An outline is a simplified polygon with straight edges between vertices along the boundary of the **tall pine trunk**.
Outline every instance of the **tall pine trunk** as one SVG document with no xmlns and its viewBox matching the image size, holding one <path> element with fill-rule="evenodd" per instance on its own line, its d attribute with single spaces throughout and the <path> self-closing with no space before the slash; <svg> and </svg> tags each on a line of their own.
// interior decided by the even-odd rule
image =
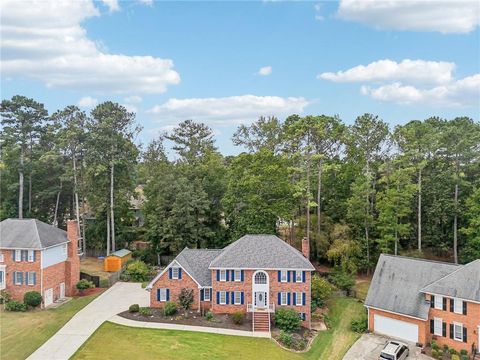
<svg viewBox="0 0 480 360">
<path fill-rule="evenodd" d="M 318 171 L 318 175 L 317 196 L 317 237 L 318 241 L 320 239 L 321 231 L 321 201 L 322 181 L 322 164 L 323 166 L 322 160 L 319 161 Z"/>
<path fill-rule="evenodd" d="M 310 243 L 310 230 L 311 226 L 310 209 L 310 170 L 311 172 L 310 165 L 310 150 L 308 150 L 307 157 L 307 180 L 306 178 L 307 183 L 306 200 L 306 212 L 307 224 L 306 237 L 308 242 Z M 313 249 L 314 257 L 316 257 L 316 247 L 314 244 Z"/>
<path fill-rule="evenodd" d="M 60 184 L 56 199 L 55 211 L 54 214 L 53 225 L 57 227 L 58 227 L 58 214 L 59 202 L 62 189 L 63 185 L 63 183 L 60 179 Z"/>
<path fill-rule="evenodd" d="M 79 206 L 78 193 L 77 174 L 76 159 L 76 155 L 74 152 L 73 157 L 73 167 L 74 185 L 75 211 L 76 215 L 77 227 L 77 236 L 80 237 L 80 215 Z M 83 247 L 83 238 L 80 243 L 81 248 L 82 246 L 82 250 L 84 253 L 85 249 Z"/>
<path fill-rule="evenodd" d="M 111 255 L 110 254 L 110 219 L 110 215 L 108 207 L 107 209 L 107 244 L 106 253 L 107 251 L 107 256 Z"/>
<path fill-rule="evenodd" d="M 24 148 L 22 145 L 21 150 L 20 158 L 19 179 L 19 188 L 18 209 L 18 217 L 19 219 L 23 219 L 23 204 L 24 184 Z"/>
<path fill-rule="evenodd" d="M 417 218 L 418 222 L 417 230 L 418 250 L 420 253 L 422 250 L 422 170 L 423 169 L 419 168 L 418 173 L 418 206 L 417 210 L 418 214 Z"/>
<path fill-rule="evenodd" d="M 116 247 L 115 240 L 115 230 L 114 209 L 114 163 L 113 159 L 111 164 L 110 185 L 110 208 L 111 216 L 110 214 L 111 224 L 111 232 L 112 246 L 112 250 L 114 253 Z"/>
<path fill-rule="evenodd" d="M 458 160 L 457 158 L 456 165 L 456 177 L 455 182 L 454 203 L 454 226 L 453 230 L 454 232 L 453 237 L 454 243 L 453 242 L 454 257 L 454 261 L 456 265 L 458 262 L 458 250 L 457 248 L 458 244 L 457 231 L 458 223 L 458 202 L 459 186 L 458 182 L 459 176 L 459 165 Z"/>
</svg>

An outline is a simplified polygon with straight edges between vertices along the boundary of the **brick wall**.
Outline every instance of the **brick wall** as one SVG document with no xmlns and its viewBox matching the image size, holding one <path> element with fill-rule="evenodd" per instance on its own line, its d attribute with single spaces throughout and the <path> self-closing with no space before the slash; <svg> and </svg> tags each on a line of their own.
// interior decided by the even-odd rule
<svg viewBox="0 0 480 360">
<path fill-rule="evenodd" d="M 69 220 L 67 223 L 67 236 L 70 241 L 68 244 L 68 248 L 67 252 L 68 256 L 65 265 L 65 277 L 66 287 L 65 291 L 67 296 L 73 296 L 77 294 L 77 290 L 76 285 L 80 279 L 80 259 L 78 255 L 78 226 L 77 222 L 73 220 Z"/>
<path fill-rule="evenodd" d="M 65 262 L 61 262 L 43 269 L 43 291 L 42 298 L 44 296 L 45 291 L 51 288 L 53 289 L 53 302 L 60 298 L 60 283 L 65 283 Z"/>
<path fill-rule="evenodd" d="M 459 314 L 450 311 L 450 298 L 447 298 L 446 305 L 446 311 L 433 308 L 430 308 L 429 316 L 429 320 L 436 318 L 434 317 L 440 318 L 447 323 L 447 328 L 446 337 L 430 334 L 430 323 L 428 323 L 427 332 L 427 337 L 429 342 L 434 338 L 440 346 L 447 345 L 451 348 L 453 348 L 458 351 L 464 349 L 470 352 L 473 344 L 478 348 L 480 317 L 480 304 L 468 302 L 467 305 L 467 315 Z M 459 341 L 450 338 L 450 334 L 449 325 L 454 322 L 462 323 L 467 330 L 467 341 L 466 343 Z M 427 299 L 430 300 L 430 295 L 426 295 Z"/>
</svg>

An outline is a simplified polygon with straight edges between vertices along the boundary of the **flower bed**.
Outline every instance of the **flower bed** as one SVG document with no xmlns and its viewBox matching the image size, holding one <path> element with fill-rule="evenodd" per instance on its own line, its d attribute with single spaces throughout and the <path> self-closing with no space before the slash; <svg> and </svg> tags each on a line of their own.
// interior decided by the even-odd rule
<svg viewBox="0 0 480 360">
<path fill-rule="evenodd" d="M 272 331 L 272 337 L 279 345 L 287 350 L 298 352 L 304 352 L 308 351 L 313 340 L 318 333 L 315 331 L 302 328 L 296 331 L 292 332 L 286 332 L 281 330 L 275 327 Z"/>
</svg>

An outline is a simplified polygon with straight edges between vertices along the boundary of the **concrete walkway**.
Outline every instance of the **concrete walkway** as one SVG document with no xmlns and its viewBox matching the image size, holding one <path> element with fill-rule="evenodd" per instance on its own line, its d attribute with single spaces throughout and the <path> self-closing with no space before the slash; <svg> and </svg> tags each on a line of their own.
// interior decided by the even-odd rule
<svg viewBox="0 0 480 360">
<path fill-rule="evenodd" d="M 267 338 L 271 338 L 270 333 L 262 332 L 256 332 L 240 330 L 221 328 L 198 326 L 183 325 L 166 323 L 150 322 L 145 322 L 128 319 L 116 315 L 109 319 L 109 321 L 118 324 L 133 327 L 156 329 L 177 330 L 200 332 L 212 333 L 217 334 L 252 337 Z"/>
<path fill-rule="evenodd" d="M 81 310 L 52 337 L 31 355 L 28 359 L 43 360 L 68 360 L 104 321 L 121 312 L 127 310 L 130 305 L 135 303 L 141 306 L 149 306 L 149 294 L 146 290 L 141 288 L 141 284 L 137 283 L 130 283 L 118 282 Z"/>
</svg>

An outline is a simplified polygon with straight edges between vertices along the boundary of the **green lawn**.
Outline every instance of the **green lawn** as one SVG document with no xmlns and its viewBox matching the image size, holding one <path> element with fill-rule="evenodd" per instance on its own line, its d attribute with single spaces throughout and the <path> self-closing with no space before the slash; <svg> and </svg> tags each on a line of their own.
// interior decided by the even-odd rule
<svg viewBox="0 0 480 360">
<path fill-rule="evenodd" d="M 15 312 L 5 312 L 2 305 L 0 313 L 0 359 L 4 360 L 25 359 L 45 342 L 63 326 L 75 314 L 95 298 L 98 294 L 87 296 L 73 299 L 67 303 L 57 308 L 49 310 L 36 310 L 23 313 Z"/>
<path fill-rule="evenodd" d="M 351 332 L 349 328 L 352 319 L 360 316 L 364 308 L 357 300 L 349 298 L 337 298 L 331 300 L 331 309 L 329 314 L 332 324 L 332 329 L 321 333 L 316 339 L 311 350 L 304 354 L 297 354 L 283 350 L 272 341 L 267 339 L 220 335 L 204 333 L 133 328 L 106 322 L 93 334 L 74 356 L 73 359 L 117 359 L 121 358 L 150 359 L 156 358 L 165 360 L 170 359 L 180 360 L 199 359 L 258 359 L 259 357 L 267 359 L 319 359 L 340 360 L 359 335 Z"/>
<path fill-rule="evenodd" d="M 369 287 L 370 287 L 371 280 L 368 280 L 357 283 L 354 288 L 354 289 L 356 292 L 356 294 L 357 298 L 363 301 L 364 301 L 367 295 Z"/>
</svg>

